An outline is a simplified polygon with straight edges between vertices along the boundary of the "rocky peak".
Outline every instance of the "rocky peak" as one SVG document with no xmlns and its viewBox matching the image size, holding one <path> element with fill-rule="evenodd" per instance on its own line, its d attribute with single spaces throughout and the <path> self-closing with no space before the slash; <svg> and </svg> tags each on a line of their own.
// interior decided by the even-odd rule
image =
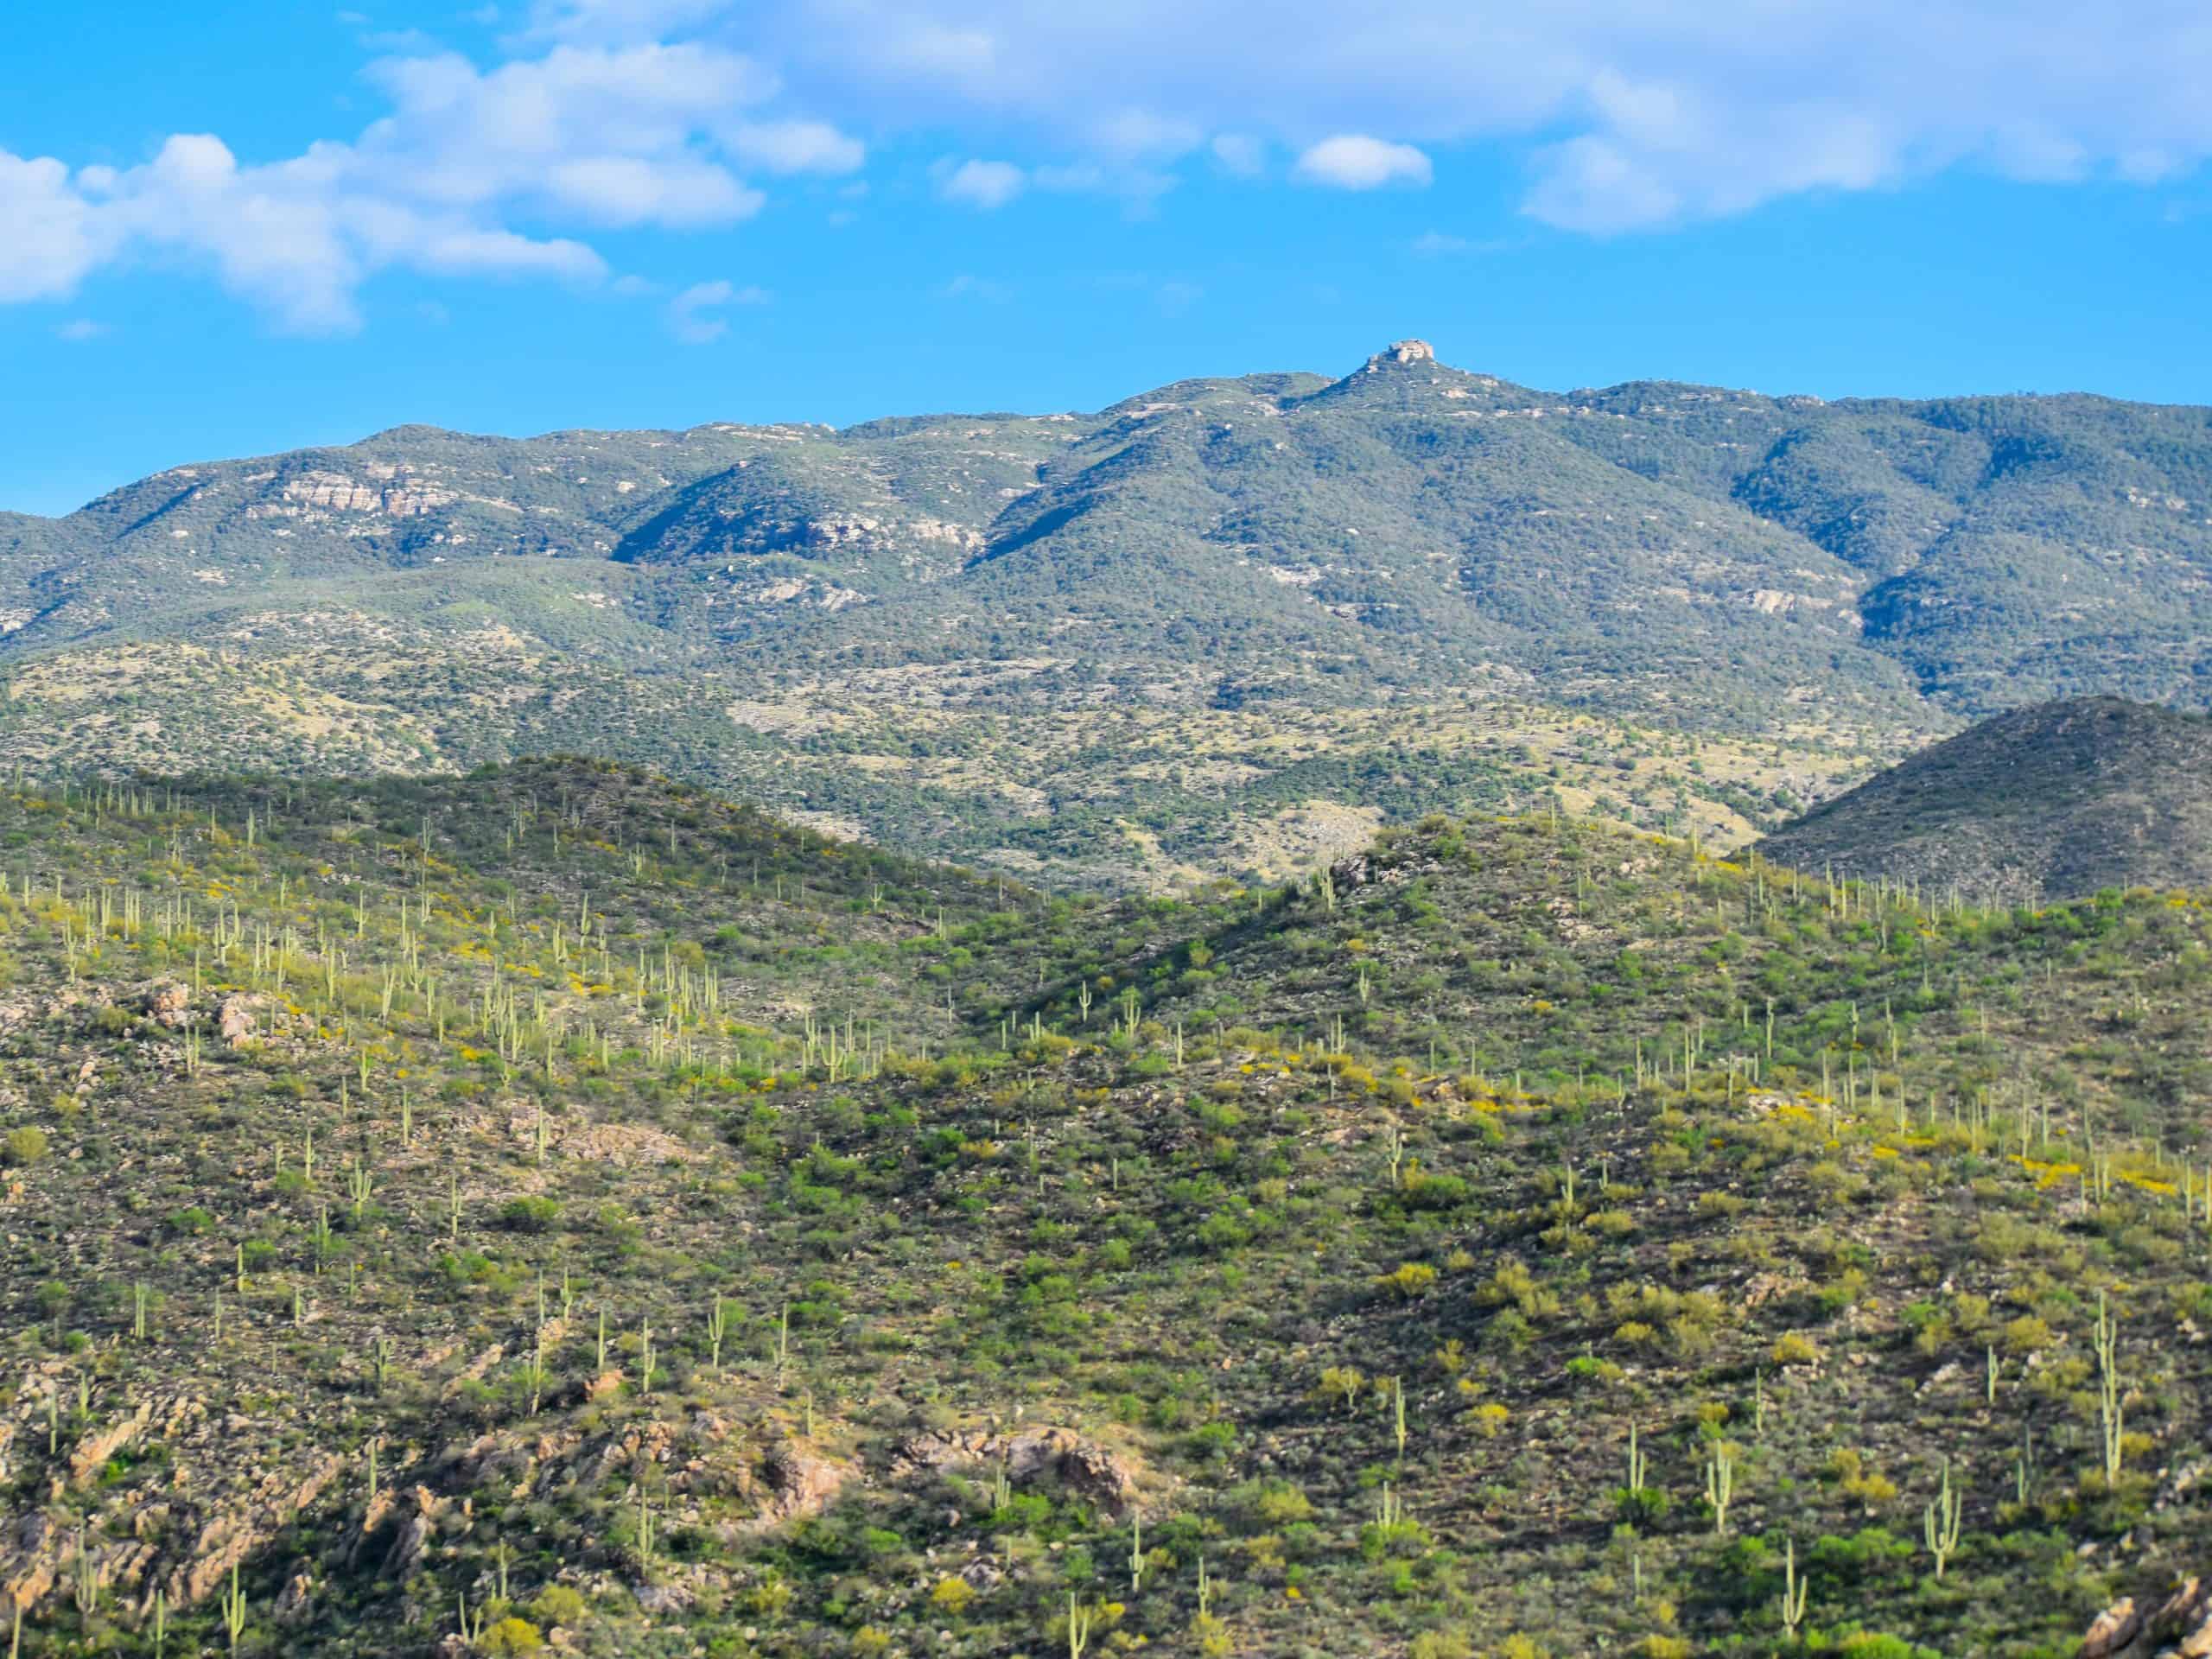
<svg viewBox="0 0 2212 1659">
<path fill-rule="evenodd" d="M 1367 365 L 1371 372 L 1392 365 L 1405 365 L 1435 361 L 1434 351 L 1428 342 L 1415 338 L 1395 341 L 1382 352 L 1370 358 Z"/>
</svg>

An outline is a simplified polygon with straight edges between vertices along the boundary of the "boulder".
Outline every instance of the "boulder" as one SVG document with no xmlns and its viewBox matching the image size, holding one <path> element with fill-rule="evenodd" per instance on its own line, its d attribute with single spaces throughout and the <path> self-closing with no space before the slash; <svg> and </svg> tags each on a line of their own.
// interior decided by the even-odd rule
<svg viewBox="0 0 2212 1659">
<path fill-rule="evenodd" d="M 218 1033 L 222 1041 L 233 1051 L 245 1046 L 254 1036 L 256 1023 L 251 1000 L 244 995 L 233 995 L 225 999 L 219 1006 L 217 1011 Z"/>
<path fill-rule="evenodd" d="M 2194 1575 L 2180 1582 L 2146 1611 L 2153 1599 L 2122 1598 L 2094 1621 L 2079 1651 L 2079 1659 L 2204 1659 L 2212 1655 L 2212 1590 Z"/>
<path fill-rule="evenodd" d="M 182 1027 L 188 1021 L 190 995 L 188 987 L 175 981 L 158 980 L 148 986 L 143 992 L 143 1009 L 146 1016 L 168 1028 L 175 1029 Z"/>
<path fill-rule="evenodd" d="M 831 1502 L 852 1472 L 850 1467 L 813 1453 L 792 1440 L 785 1440 L 769 1446 L 764 1459 L 764 1470 L 772 1492 L 761 1521 L 772 1523 L 819 1513 Z"/>
</svg>

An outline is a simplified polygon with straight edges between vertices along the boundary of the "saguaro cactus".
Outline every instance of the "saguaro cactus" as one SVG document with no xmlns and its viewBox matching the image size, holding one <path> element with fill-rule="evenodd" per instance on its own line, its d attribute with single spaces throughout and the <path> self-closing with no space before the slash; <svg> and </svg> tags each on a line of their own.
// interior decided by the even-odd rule
<svg viewBox="0 0 2212 1659">
<path fill-rule="evenodd" d="M 1942 1463 L 1938 1496 L 1925 1506 L 1923 1513 L 1923 1537 L 1936 1561 L 1936 1577 L 1942 1579 L 1949 1556 L 1955 1553 L 1959 1541 L 1962 1516 L 1963 1494 L 1952 1487 L 1948 1457 Z"/>
</svg>

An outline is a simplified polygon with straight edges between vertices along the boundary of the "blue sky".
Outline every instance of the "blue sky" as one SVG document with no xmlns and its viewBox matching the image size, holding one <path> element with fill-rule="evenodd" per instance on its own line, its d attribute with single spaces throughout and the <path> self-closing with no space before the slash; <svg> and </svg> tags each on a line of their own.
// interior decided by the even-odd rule
<svg viewBox="0 0 2212 1659">
<path fill-rule="evenodd" d="M 92 28 L 59 6 L 18 9 L 0 72 L 0 507 L 55 512 L 164 465 L 348 439 L 410 420 L 492 432 L 988 409 L 1091 408 L 1185 374 L 1350 368 L 1393 337 L 1427 336 L 1448 361 L 1554 388 L 1662 376 L 1821 394 L 2085 389 L 2166 401 L 2212 402 L 2205 272 L 2212 268 L 2212 38 L 2195 6 L 2132 0 L 2107 9 L 1991 0 L 1611 0 L 1508 9 L 1440 0 L 1207 4 L 1205 0 L 539 0 L 342 7 L 118 0 Z"/>
</svg>

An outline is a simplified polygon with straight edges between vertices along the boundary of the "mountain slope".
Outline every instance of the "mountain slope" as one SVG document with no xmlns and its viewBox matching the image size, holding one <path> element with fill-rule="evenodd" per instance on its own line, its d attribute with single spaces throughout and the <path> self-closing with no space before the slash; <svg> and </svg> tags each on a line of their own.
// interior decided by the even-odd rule
<svg viewBox="0 0 2212 1659">
<path fill-rule="evenodd" d="M 549 760 L 467 777 L 316 784 L 251 777 L 0 793 L 9 879 L 0 899 L 0 1574 L 26 1654 L 727 1656 L 739 1659 L 1178 1652 L 1311 1659 L 1678 1659 L 1703 1651 L 2058 1659 L 2113 1593 L 2203 1565 L 2212 1528 L 2196 1483 L 2212 1300 L 2201 1277 L 2208 911 L 2139 893 L 2027 913 L 1913 906 L 1894 893 L 1716 862 L 1684 844 L 1560 817 L 1427 818 L 1314 881 L 1168 899 L 1071 898 L 840 843 L 626 767 Z M 1778 1605 L 1789 1574 L 1810 1586 L 1794 1637 Z"/>
<path fill-rule="evenodd" d="M 1990 720 L 1910 758 L 1764 839 L 1758 851 L 1777 862 L 2023 900 L 2083 895 L 2104 887 L 2201 887 L 2212 886 L 2212 719 L 2106 696 L 2043 704 Z"/>
<path fill-rule="evenodd" d="M 1966 714 L 1988 713 L 2031 697 L 2095 690 L 2199 703 L 2208 577 L 2212 579 L 2212 410 L 2128 404 L 2082 395 L 1942 399 L 1926 402 L 1777 400 L 1685 387 L 1643 387 L 1599 394 L 1587 405 L 1623 416 L 1629 429 L 1665 428 L 1670 442 L 1593 429 L 1596 441 L 1654 477 L 1691 476 L 1853 564 L 1866 580 L 1860 603 L 1868 645 L 1906 667 L 1927 692 Z"/>
</svg>

